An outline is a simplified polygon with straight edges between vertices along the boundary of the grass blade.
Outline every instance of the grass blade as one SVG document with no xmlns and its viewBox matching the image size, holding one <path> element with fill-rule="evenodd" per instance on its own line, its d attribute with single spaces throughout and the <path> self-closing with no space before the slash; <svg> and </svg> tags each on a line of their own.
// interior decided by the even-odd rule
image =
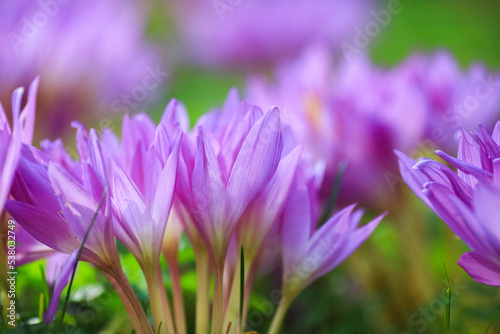
<svg viewBox="0 0 500 334">
<path fill-rule="evenodd" d="M 243 246 L 241 246 L 240 259 L 240 295 L 239 314 L 240 324 L 239 329 L 243 328 L 242 318 L 243 310 L 244 295 L 245 285 L 245 270 L 244 257 L 244 253 Z"/>
<path fill-rule="evenodd" d="M 331 192 L 326 205 L 324 213 L 320 221 L 321 224 L 325 223 L 330 217 L 333 210 L 339 194 L 341 185 L 347 168 L 347 163 L 341 161 L 338 165 L 337 172 Z"/>
<path fill-rule="evenodd" d="M 497 317 L 500 312 L 500 305 L 499 305 L 494 313 L 488 326 L 485 334 L 488 334 L 489 331 L 494 322 L 494 321 Z"/>
<path fill-rule="evenodd" d="M 446 330 L 450 331 L 451 321 L 451 295 L 449 279 L 446 268 L 445 264 L 443 263 L 444 268 L 447 282 L 447 286 L 448 286 L 446 294 L 446 316 L 445 325 Z"/>
<path fill-rule="evenodd" d="M 85 234 L 80 247 L 78 251 L 74 267 L 73 268 L 71 277 L 66 295 L 66 296 L 62 311 L 61 319 L 60 323 L 63 324 L 66 309 L 70 294 L 76 271 L 77 266 L 86 241 L 91 230 L 98 216 L 100 210 L 105 198 L 109 186 L 106 185 L 95 212 L 91 222 Z"/>
</svg>

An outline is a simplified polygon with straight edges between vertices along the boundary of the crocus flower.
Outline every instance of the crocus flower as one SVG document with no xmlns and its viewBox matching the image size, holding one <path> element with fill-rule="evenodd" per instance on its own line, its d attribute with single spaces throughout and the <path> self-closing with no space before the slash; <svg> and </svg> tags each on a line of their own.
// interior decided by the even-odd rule
<svg viewBox="0 0 500 334">
<path fill-rule="evenodd" d="M 455 124 L 466 122 L 466 127 L 479 121 L 488 123 L 500 109 L 500 98 L 491 91 L 498 83 L 498 76 L 490 75 L 481 64 L 471 66 L 465 73 L 449 53 L 441 52 L 428 56 L 416 54 L 393 68 L 380 68 L 371 63 L 367 57 L 359 56 L 349 61 L 343 59 L 335 63 L 328 49 L 318 44 L 293 62 L 285 63 L 277 68 L 274 82 L 270 83 L 262 78 L 250 78 L 247 90 L 248 100 L 263 106 L 275 105 L 282 110 L 285 132 L 291 132 L 297 143 L 304 145 L 303 159 L 311 163 L 323 162 L 326 167 L 322 193 L 323 203 L 328 198 L 341 165 L 346 164 L 347 168 L 343 178 L 340 196 L 341 205 L 355 201 L 374 206 L 386 206 L 394 199 L 395 185 L 399 180 L 396 160 L 392 153 L 393 148 L 419 155 L 424 151 L 453 146 L 455 133 L 460 128 Z M 470 104 L 478 110 L 470 110 Z"/>
<path fill-rule="evenodd" d="M 22 152 L 11 193 L 14 200 L 6 200 L 6 211 L 30 234 L 41 243 L 56 251 L 69 255 L 56 276 L 54 288 L 49 307 L 44 314 L 44 322 L 51 322 L 56 315 L 60 293 L 68 283 L 74 269 L 83 240 L 86 240 L 79 259 L 91 263 L 103 271 L 109 278 L 122 297 L 136 329 L 151 333 L 151 329 L 143 311 L 121 269 L 113 234 L 113 230 L 110 210 L 111 206 L 109 193 L 104 189 L 99 193 L 94 190 L 100 188 L 94 184 L 99 166 L 97 157 L 101 156 L 99 147 L 88 141 L 89 161 L 82 161 L 80 178 L 73 177 L 69 171 L 45 154 L 35 148 L 23 145 Z"/>
<path fill-rule="evenodd" d="M 124 114 L 138 109 L 154 98 L 159 87 L 166 82 L 167 70 L 160 58 L 159 51 L 145 40 L 147 6 L 135 1 L 123 0 L 101 1 L 95 0 L 55 1 L 8 0 L 0 2 L 0 28 L 2 56 L 0 60 L 0 72 L 2 79 L 0 86 L 0 97 L 5 98 L 16 87 L 27 84 L 34 76 L 41 74 L 42 84 L 38 106 L 39 120 L 37 130 L 39 138 L 56 138 L 64 133 L 72 120 L 90 116 L 89 112 Z"/>
<path fill-rule="evenodd" d="M 32 140 L 35 117 L 36 94 L 38 87 L 38 79 L 35 79 L 30 86 L 27 104 L 21 113 L 21 104 L 24 88 L 17 88 L 12 95 L 12 113 L 13 127 L 10 126 L 6 115 L 1 103 L 0 104 L 0 210 L 1 213 L 3 210 L 3 206 L 8 196 L 21 150 L 21 146 L 22 142 L 30 144 Z"/>
<path fill-rule="evenodd" d="M 260 195 L 275 173 L 281 157 L 283 144 L 279 112 L 275 108 L 263 113 L 258 107 L 240 101 L 236 91 L 231 91 L 222 109 L 211 112 L 200 119 L 196 127 L 196 148 L 192 167 L 179 165 L 179 198 L 198 234 L 209 252 L 215 271 L 215 282 L 212 331 L 222 332 L 223 310 L 222 278 L 227 250 L 234 230 L 247 207 L 254 199 Z M 193 227 L 185 226 L 188 231 Z M 187 162 L 192 160 L 187 156 Z"/>
<path fill-rule="evenodd" d="M 279 306 L 269 332 L 271 334 L 278 334 L 280 325 L 290 304 L 303 289 L 317 279 L 334 269 L 355 251 L 370 235 L 379 223 L 385 214 L 376 218 L 362 227 L 358 226 L 363 214 L 362 210 L 354 211 L 355 205 L 351 205 L 335 214 L 317 229 L 318 216 L 316 210 L 318 198 L 311 180 L 307 179 L 302 170 L 298 169 L 281 221 L 281 241 L 283 266 L 282 295 Z"/>
<path fill-rule="evenodd" d="M 500 122 L 497 122 L 491 137 L 483 127 L 479 125 L 479 131 L 474 133 L 476 140 L 462 129 L 457 158 L 448 155 L 440 150 L 435 153 L 449 164 L 457 169 L 457 172 L 442 163 L 426 159 L 418 162 L 397 151 L 402 177 L 413 192 L 423 200 L 472 250 L 462 255 L 458 264 L 463 267 L 468 274 L 477 281 L 489 285 L 500 286 L 500 234 L 498 228 L 498 218 L 500 214 Z"/>
<path fill-rule="evenodd" d="M 361 25 L 368 16 L 372 2 L 363 0 L 301 0 L 291 2 L 287 0 L 215 1 L 190 0 L 186 1 L 173 0 L 172 4 L 182 38 L 185 53 L 194 60 L 204 65 L 213 66 L 237 66 L 260 65 L 292 56 L 312 42 L 322 42 L 336 49 L 341 42 L 354 32 L 357 25 Z"/>
</svg>

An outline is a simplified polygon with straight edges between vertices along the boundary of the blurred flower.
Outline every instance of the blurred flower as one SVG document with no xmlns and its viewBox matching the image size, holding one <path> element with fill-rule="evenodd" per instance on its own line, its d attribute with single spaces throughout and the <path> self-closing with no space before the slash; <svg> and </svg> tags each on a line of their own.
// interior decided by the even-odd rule
<svg viewBox="0 0 500 334">
<path fill-rule="evenodd" d="M 480 120 L 488 123 L 500 109 L 500 95 L 492 93 L 497 87 L 496 76 L 488 75 L 483 66 L 473 65 L 467 73 L 460 70 L 457 63 L 448 53 L 439 52 L 431 56 L 415 55 L 393 68 L 386 69 L 378 68 L 363 56 L 355 57 L 349 62 L 343 60 L 336 64 L 327 48 L 316 46 L 310 49 L 294 62 L 284 64 L 276 69 L 275 83 L 269 83 L 259 77 L 250 78 L 246 92 L 251 101 L 264 106 L 275 105 L 282 110 L 285 133 L 291 133 L 297 142 L 304 145 L 304 160 L 311 164 L 324 163 L 326 168 L 322 191 L 323 202 L 330 195 L 340 164 L 347 163 L 347 169 L 343 179 L 340 198 L 342 205 L 356 201 L 374 206 L 387 206 L 394 194 L 395 185 L 398 181 L 396 161 L 391 153 L 394 148 L 407 152 L 417 153 L 442 147 L 453 147 L 457 121 L 468 124 Z M 463 113 L 456 112 L 455 105 L 468 103 L 472 99 L 479 108 Z"/>
<path fill-rule="evenodd" d="M 436 151 L 437 155 L 458 170 L 455 172 L 444 164 L 431 160 L 423 160 L 417 164 L 414 160 L 397 151 L 401 173 L 402 177 L 415 194 L 421 198 L 451 229 L 471 247 L 472 251 L 463 254 L 459 263 L 475 281 L 489 285 L 500 286 L 500 231 L 498 227 L 498 219 L 500 212 L 500 124 L 499 121 L 490 137 L 483 126 L 479 126 L 479 132 L 474 132 L 477 142 L 463 130 L 457 158 L 452 157 L 441 151 Z"/>
<path fill-rule="evenodd" d="M 267 1 L 263 0 L 213 1 L 191 0 L 187 1 L 173 0 L 173 5 L 186 53 L 194 60 L 208 66 L 246 66 L 273 62 L 293 55 L 312 42 L 323 42 L 332 48 L 336 47 L 353 32 L 356 25 L 362 23 L 368 15 L 372 2 L 365 0 L 300 0 L 296 1 L 280 0 Z"/>
<path fill-rule="evenodd" d="M 54 138 L 63 134 L 73 120 L 88 116 L 93 113 L 133 111 L 156 95 L 154 90 L 165 81 L 166 73 L 157 51 L 145 41 L 145 7 L 136 1 L 124 0 L 101 1 L 95 0 L 88 1 L 78 0 L 67 1 L 47 0 L 41 1 L 19 0 L 8 0 L 0 2 L 0 34 L 4 37 L 0 41 L 2 52 L 0 59 L 0 97 L 5 97 L 15 87 L 23 85 L 40 73 L 42 84 L 38 106 L 39 120 L 37 130 L 39 138 L 49 137 Z"/>
</svg>

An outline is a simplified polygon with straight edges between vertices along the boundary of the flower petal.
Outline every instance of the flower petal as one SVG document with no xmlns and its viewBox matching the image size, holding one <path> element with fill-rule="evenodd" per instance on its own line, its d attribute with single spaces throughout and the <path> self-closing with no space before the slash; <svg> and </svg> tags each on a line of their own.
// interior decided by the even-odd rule
<svg viewBox="0 0 500 334">
<path fill-rule="evenodd" d="M 480 283 L 493 286 L 500 286 L 500 265 L 496 262 L 484 256 L 480 253 L 476 251 L 471 251 L 462 255 L 458 263 L 473 279 Z"/>
<path fill-rule="evenodd" d="M 78 248 L 71 255 L 60 269 L 60 271 L 57 276 L 56 281 L 49 305 L 48 309 L 43 315 L 43 321 L 48 324 L 53 321 L 57 312 L 59 302 L 59 298 L 62 292 L 68 283 L 72 275 L 73 270 L 75 266 L 78 253 Z"/>
<path fill-rule="evenodd" d="M 24 203 L 11 200 L 7 200 L 5 207 L 7 211 L 14 219 L 18 223 L 30 234 L 37 240 L 51 248 L 64 253 L 70 253 L 80 246 L 80 242 L 76 240 L 75 234 L 57 213 L 48 211 L 40 207 Z"/>
<path fill-rule="evenodd" d="M 227 187 L 230 204 L 230 215 L 232 219 L 237 219 L 242 214 L 249 202 L 255 198 L 264 188 L 269 181 L 276 170 L 280 159 L 283 146 L 279 112 L 275 107 L 264 115 L 253 127 L 245 140 L 237 157 L 230 175 Z"/>
</svg>

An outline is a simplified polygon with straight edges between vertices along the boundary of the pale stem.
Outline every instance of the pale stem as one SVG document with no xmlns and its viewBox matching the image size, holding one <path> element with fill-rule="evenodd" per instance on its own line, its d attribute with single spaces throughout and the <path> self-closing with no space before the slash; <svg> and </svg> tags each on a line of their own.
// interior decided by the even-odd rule
<svg viewBox="0 0 500 334">
<path fill-rule="evenodd" d="M 272 323 L 270 328 L 268 332 L 268 334 L 278 334 L 283 321 L 287 311 L 291 303 L 292 299 L 286 298 L 284 294 L 280 301 L 278 308 L 275 314 L 274 315 Z"/>
<path fill-rule="evenodd" d="M 231 328 L 229 334 L 239 333 L 244 330 L 244 319 L 246 319 L 245 312 L 247 308 L 245 305 L 246 300 L 243 301 L 244 308 L 242 312 L 242 318 L 240 321 L 240 275 L 241 271 L 240 269 L 241 263 L 239 260 L 238 266 L 236 266 L 231 289 L 229 302 L 227 307 L 223 329 L 227 329 L 229 327 L 229 323 L 231 323 Z M 244 299 L 245 299 L 247 289 L 250 278 L 250 270 L 253 260 L 245 257 L 245 269 L 244 267 L 245 279 L 244 286 L 245 290 Z"/>
<path fill-rule="evenodd" d="M 214 292 L 212 310 L 212 327 L 211 334 L 223 334 L 223 324 L 224 320 L 223 303 L 223 287 L 224 261 L 220 261 L 222 262 L 215 265 L 214 282 Z"/>
<path fill-rule="evenodd" d="M 210 301 L 210 280 L 209 257 L 206 251 L 196 251 L 195 255 L 196 259 L 197 290 L 196 303 L 196 334 L 205 334 L 209 333 L 209 323 Z"/>
<path fill-rule="evenodd" d="M 175 321 L 177 332 L 177 334 L 186 334 L 186 324 L 184 306 L 182 290 L 180 282 L 180 278 L 179 267 L 178 263 L 177 258 L 172 258 L 174 259 L 167 260 L 168 265 L 171 276 L 172 282 L 173 291 L 174 311 Z"/>
<path fill-rule="evenodd" d="M 119 271 L 115 270 L 112 274 L 104 272 L 106 276 L 114 288 L 121 299 L 129 315 L 136 332 L 139 333 L 154 334 L 148 319 L 130 284 L 128 280 L 121 269 Z"/>
<path fill-rule="evenodd" d="M 158 267 L 148 271 L 145 271 L 145 276 L 148 288 L 151 310 L 153 318 L 155 333 L 170 334 L 174 334 L 175 332 L 173 320 L 165 288 L 163 283 L 160 266 L 155 266 Z"/>
</svg>

